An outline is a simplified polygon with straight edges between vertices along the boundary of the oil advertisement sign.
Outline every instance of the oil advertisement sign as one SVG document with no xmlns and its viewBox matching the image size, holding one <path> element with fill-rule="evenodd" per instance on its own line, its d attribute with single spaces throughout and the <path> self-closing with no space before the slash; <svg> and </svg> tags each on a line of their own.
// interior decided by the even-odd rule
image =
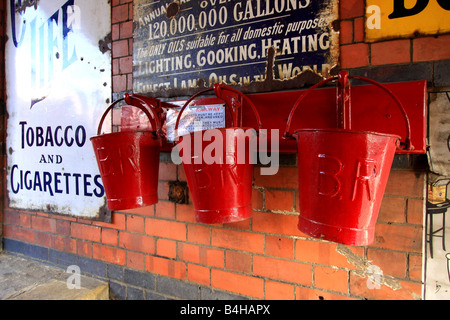
<svg viewBox="0 0 450 320">
<path fill-rule="evenodd" d="M 333 22 L 338 19 L 338 6 L 336 0 L 184 0 L 179 1 L 165 0 L 160 1 L 134 0 L 135 15 L 134 52 L 134 93 L 152 93 L 156 96 L 180 96 L 190 88 L 212 87 L 214 83 L 223 83 L 242 87 L 252 83 L 264 81 L 268 77 L 282 81 L 292 79 L 306 69 L 311 69 L 324 76 L 329 76 L 330 69 L 338 63 L 338 33 L 333 28 Z M 271 47 L 275 54 L 268 54 Z"/>
<path fill-rule="evenodd" d="M 7 187 L 9 206 L 13 208 L 49 212 L 87 218 L 99 218 L 107 216 L 105 194 L 91 143 L 88 139 L 96 134 L 97 124 L 103 112 L 110 105 L 111 91 L 111 58 L 106 43 L 110 29 L 110 1 L 71 0 L 25 1 L 8 1 L 6 60 L 8 126 L 7 131 Z M 101 19 L 97 18 L 101 11 Z"/>
<path fill-rule="evenodd" d="M 366 0 L 366 41 L 370 42 L 392 38 L 404 38 L 423 35 L 436 35 L 450 32 L 450 2 L 447 0 Z"/>
</svg>

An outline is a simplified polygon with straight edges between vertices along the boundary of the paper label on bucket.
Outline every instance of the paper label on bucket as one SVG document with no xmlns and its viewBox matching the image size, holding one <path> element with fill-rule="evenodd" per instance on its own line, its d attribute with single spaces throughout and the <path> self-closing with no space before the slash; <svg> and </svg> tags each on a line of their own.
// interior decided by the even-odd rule
<svg viewBox="0 0 450 320">
<path fill-rule="evenodd" d="M 178 131 L 178 135 L 181 136 L 191 132 L 204 130 L 206 129 L 225 128 L 225 104 L 214 104 L 212 105 L 206 105 L 190 106 L 184 110 L 179 122 Z M 167 110 L 167 118 L 166 122 L 167 128 L 167 139 L 172 142 L 175 141 L 175 127 L 178 115 L 181 108 L 176 108 Z"/>
</svg>

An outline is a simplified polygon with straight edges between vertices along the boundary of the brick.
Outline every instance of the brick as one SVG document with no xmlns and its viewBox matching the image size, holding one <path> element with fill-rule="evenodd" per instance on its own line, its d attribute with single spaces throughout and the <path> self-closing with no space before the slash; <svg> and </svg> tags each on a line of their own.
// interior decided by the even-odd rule
<svg viewBox="0 0 450 320">
<path fill-rule="evenodd" d="M 257 212 L 253 212 L 252 227 L 253 231 L 282 235 L 295 236 L 299 236 L 303 234 L 297 229 L 298 220 L 298 216 L 294 215 L 271 213 Z"/>
<path fill-rule="evenodd" d="M 111 26 L 112 40 L 113 41 L 119 40 L 120 38 L 120 24 L 115 24 Z"/>
<path fill-rule="evenodd" d="M 146 257 L 146 267 L 147 271 L 174 278 L 185 280 L 187 272 L 186 271 L 186 266 L 184 262 L 169 259 L 161 257 L 157 257 L 148 255 Z"/>
<path fill-rule="evenodd" d="M 434 63 L 434 85 L 437 86 L 450 86 L 450 77 L 448 76 L 450 73 L 450 60 L 447 60 L 443 61 L 438 61 Z"/>
<path fill-rule="evenodd" d="M 351 299 L 354 300 L 354 298 L 348 297 L 349 296 L 340 295 L 317 289 L 310 288 L 306 287 L 297 286 L 295 291 L 295 299 L 298 300 L 347 300 Z"/>
<path fill-rule="evenodd" d="M 57 250 L 49 249 L 48 252 L 48 260 L 56 264 L 65 265 L 72 265 L 77 263 L 77 256 L 73 254 Z M 32 253 L 32 256 L 37 257 L 36 254 L 39 254 L 39 249 L 36 253 Z M 32 252 L 36 250 L 37 249 L 26 245 L 26 248 L 33 248 Z M 26 251 L 25 254 L 29 255 Z"/>
<path fill-rule="evenodd" d="M 294 191 L 289 191 L 275 190 L 267 189 L 265 192 L 265 209 L 275 211 L 285 211 L 292 212 L 294 205 Z"/>
<path fill-rule="evenodd" d="M 274 188 L 294 189 L 298 189 L 298 169 L 290 167 L 280 167 L 278 172 L 274 175 L 261 175 L 259 168 L 255 166 L 254 173 L 254 185 L 256 186 Z"/>
<path fill-rule="evenodd" d="M 155 217 L 157 217 L 174 220 L 175 218 L 175 205 L 173 202 L 165 201 L 159 201 L 155 206 Z"/>
<path fill-rule="evenodd" d="M 126 232 L 119 232 L 119 243 L 122 248 L 130 250 L 136 251 L 153 254 L 155 253 L 155 240 L 153 237 L 137 234 Z"/>
<path fill-rule="evenodd" d="M 398 280 L 393 280 L 394 285 L 387 286 L 382 282 L 377 290 L 374 286 L 377 284 L 371 284 L 370 279 L 369 283 L 367 277 L 362 277 L 356 273 L 350 272 L 350 293 L 351 295 L 363 297 L 368 299 L 383 300 L 417 300 L 421 299 L 422 293 L 422 285 L 420 282 L 416 283 Z"/>
<path fill-rule="evenodd" d="M 24 251 L 24 247 L 25 243 L 8 238 L 4 238 L 3 241 L 3 245 L 4 245 L 3 249 L 5 249 L 5 250 L 17 253 L 23 253 Z"/>
<path fill-rule="evenodd" d="M 178 251 L 178 258 L 181 260 L 204 265 L 213 267 L 224 268 L 224 251 L 220 249 L 213 248 L 184 243 L 179 243 L 177 253 Z"/>
<path fill-rule="evenodd" d="M 127 251 L 126 254 L 126 265 L 132 268 L 141 270 L 145 270 L 145 256 L 144 254 L 130 251 Z"/>
<path fill-rule="evenodd" d="M 345 293 L 348 293 L 348 282 L 349 277 L 348 275 L 348 271 L 340 269 L 333 268 L 315 265 L 314 268 L 314 283 L 316 287 L 323 289 Z"/>
<path fill-rule="evenodd" d="M 210 269 L 207 267 L 194 264 L 189 264 L 188 262 L 188 281 L 202 284 L 208 286 L 210 286 Z"/>
<path fill-rule="evenodd" d="M 169 182 L 167 181 L 158 181 L 158 191 L 157 189 L 158 195 L 158 199 L 166 201 L 169 200 Z"/>
<path fill-rule="evenodd" d="M 183 181 L 186 182 L 187 180 L 184 169 L 182 165 L 178 165 L 177 168 L 178 179 L 179 181 Z"/>
<path fill-rule="evenodd" d="M 32 224 L 32 228 L 37 230 L 55 233 L 56 231 L 56 220 L 52 219 L 45 218 L 37 216 L 32 216 L 31 222 Z"/>
<path fill-rule="evenodd" d="M 400 251 L 420 253 L 422 249 L 422 227 L 418 227 L 409 225 L 398 225 L 382 224 L 380 223 L 376 225 L 375 234 L 375 240 L 371 247 L 382 248 Z"/>
<path fill-rule="evenodd" d="M 264 280 L 260 278 L 257 278 L 236 273 L 225 271 L 218 269 L 211 269 L 211 286 L 220 289 L 233 292 L 244 295 L 254 297 L 260 299 L 264 299 Z"/>
<path fill-rule="evenodd" d="M 47 247 L 51 245 L 51 234 L 44 232 L 36 232 L 35 237 L 34 243 L 37 245 Z"/>
<path fill-rule="evenodd" d="M 24 214 L 20 214 L 19 216 L 18 214 L 19 220 L 17 225 L 27 228 L 31 228 L 31 226 L 32 216 Z"/>
<path fill-rule="evenodd" d="M 130 54 L 128 40 L 120 40 L 112 43 L 112 57 L 115 58 L 128 56 Z"/>
<path fill-rule="evenodd" d="M 177 165 L 167 162 L 161 162 L 159 166 L 159 180 L 169 181 L 173 181 L 177 180 Z"/>
<path fill-rule="evenodd" d="M 190 242 L 207 245 L 211 244 L 211 229 L 209 226 L 201 225 L 195 225 L 189 224 L 188 227 L 188 235 L 187 240 Z"/>
<path fill-rule="evenodd" d="M 154 216 L 155 210 L 155 205 L 153 205 L 149 206 L 141 207 L 133 209 L 127 209 L 126 211 L 122 211 L 120 212 L 124 212 L 137 215 L 148 216 Z"/>
<path fill-rule="evenodd" d="M 408 258 L 408 271 L 409 279 L 413 280 L 414 281 L 421 281 L 422 279 L 422 255 L 416 255 L 410 254 Z"/>
<path fill-rule="evenodd" d="M 156 287 L 155 282 L 155 277 L 154 275 L 126 268 L 124 268 L 123 278 L 125 283 L 151 290 L 155 290 Z"/>
<path fill-rule="evenodd" d="M 263 196 L 264 198 L 264 191 L 263 191 L 259 189 L 252 189 L 252 207 L 254 210 L 258 210 L 263 209 L 264 201 Z"/>
<path fill-rule="evenodd" d="M 86 272 L 95 275 L 103 277 L 106 277 L 107 273 L 107 268 L 109 269 L 112 267 L 107 264 L 101 261 L 94 259 L 83 257 L 77 257 L 77 261 L 76 261 L 80 268 L 82 272 Z"/>
<path fill-rule="evenodd" d="M 196 221 L 195 215 L 194 208 L 192 204 L 176 204 L 176 220 L 179 221 L 190 222 L 195 223 Z"/>
<path fill-rule="evenodd" d="M 86 225 L 77 223 L 72 223 L 71 226 L 71 233 L 72 237 L 96 242 L 100 242 L 101 236 L 101 228 L 97 226 Z"/>
<path fill-rule="evenodd" d="M 386 250 L 380 250 L 369 248 L 367 254 L 367 259 L 374 265 L 379 267 L 382 271 L 383 275 L 396 277 L 399 278 L 406 278 L 407 266 L 407 257 L 405 253 L 398 252 Z"/>
<path fill-rule="evenodd" d="M 120 74 L 131 73 L 133 72 L 133 63 L 131 55 L 126 57 L 123 57 L 119 59 L 119 70 Z"/>
<path fill-rule="evenodd" d="M 372 66 L 352 70 L 351 74 L 363 76 L 382 83 L 389 82 L 398 82 L 424 80 L 429 82 L 433 81 L 433 70 L 432 63 L 428 62 L 423 62 L 417 63 L 394 65 Z"/>
<path fill-rule="evenodd" d="M 225 268 L 231 270 L 231 271 L 235 271 L 243 273 L 251 273 L 252 267 L 252 257 L 250 254 L 241 252 L 227 250 L 225 253 Z"/>
<path fill-rule="evenodd" d="M 127 74 L 127 91 L 132 91 L 134 87 L 133 86 L 133 75 L 131 74 Z"/>
<path fill-rule="evenodd" d="M 118 231 L 113 229 L 108 229 L 104 228 L 103 230 L 102 228 L 102 238 L 101 242 L 108 245 L 117 246 L 118 242 Z"/>
<path fill-rule="evenodd" d="M 174 279 L 159 277 L 157 285 L 157 291 L 166 294 L 179 298 L 191 300 L 194 299 L 198 299 L 199 291 L 198 286 Z"/>
<path fill-rule="evenodd" d="M 171 221 L 161 220 L 150 218 L 146 218 L 145 223 L 145 230 L 146 234 L 153 236 L 161 237 L 175 240 L 186 241 L 186 225 L 183 223 Z"/>
<path fill-rule="evenodd" d="M 406 223 L 406 217 L 405 212 L 406 202 L 405 198 L 396 197 L 384 196 L 382 201 L 378 218 L 378 221 L 389 222 L 402 223 Z"/>
<path fill-rule="evenodd" d="M 364 41 L 365 31 L 365 18 L 363 17 L 359 17 L 361 18 L 355 18 L 354 21 L 354 37 L 353 41 L 356 42 L 360 42 Z"/>
<path fill-rule="evenodd" d="M 128 17 L 129 15 L 130 20 L 133 20 L 134 16 L 134 11 L 133 2 L 131 5 L 130 4 L 128 9 L 129 11 Z M 129 2 L 131 2 L 130 0 Z"/>
<path fill-rule="evenodd" d="M 341 65 L 342 68 L 354 68 L 366 66 L 369 64 L 369 49 L 367 44 L 363 43 L 358 43 L 356 44 L 344 45 L 340 47 L 341 57 L 340 55 Z"/>
<path fill-rule="evenodd" d="M 120 39 L 131 38 L 133 37 L 133 21 L 127 21 L 125 22 L 120 24 Z"/>
<path fill-rule="evenodd" d="M 340 8 L 340 19 L 346 19 L 363 16 L 365 12 L 365 6 L 364 1 L 356 0 L 345 0 L 339 2 Z"/>
<path fill-rule="evenodd" d="M 77 253 L 77 247 L 76 240 L 74 239 L 56 235 L 52 235 L 51 238 L 51 247 L 57 250 L 68 252 L 75 254 Z"/>
<path fill-rule="evenodd" d="M 295 289 L 293 285 L 279 282 L 275 281 L 267 280 L 265 282 L 265 299 L 268 300 L 292 300 L 294 299 Z"/>
<path fill-rule="evenodd" d="M 95 243 L 93 245 L 93 258 L 99 260 L 108 262 L 116 264 L 123 265 L 125 264 L 125 250 L 120 249 L 112 247 L 102 245 Z"/>
<path fill-rule="evenodd" d="M 144 300 L 144 290 L 139 288 L 135 288 L 130 286 L 127 289 L 127 300 Z"/>
<path fill-rule="evenodd" d="M 128 47 L 129 55 L 133 55 L 133 39 L 128 39 Z M 130 78 L 132 78 L 132 75 L 130 75 Z"/>
<path fill-rule="evenodd" d="M 413 171 L 405 170 L 391 170 L 385 192 L 386 195 L 391 195 L 407 197 L 418 197 L 423 198 L 424 192 L 424 173 L 417 173 Z"/>
<path fill-rule="evenodd" d="M 300 261 L 331 266 L 335 266 L 340 268 L 359 269 L 363 267 L 365 263 L 363 248 L 342 245 L 330 242 L 322 242 L 311 240 L 298 239 L 295 243 L 295 259 Z"/>
<path fill-rule="evenodd" d="M 93 243 L 91 242 L 80 240 L 76 240 L 77 242 L 77 254 L 81 256 L 90 257 L 92 257 L 93 247 L 92 249 Z"/>
<path fill-rule="evenodd" d="M 340 44 L 348 44 L 353 42 L 353 20 L 345 20 L 340 22 Z"/>
<path fill-rule="evenodd" d="M 129 11 L 128 4 L 125 4 L 123 5 L 112 7 L 112 15 L 111 23 L 114 24 L 119 22 L 123 22 L 129 19 Z"/>
<path fill-rule="evenodd" d="M 245 219 L 240 221 L 235 222 L 225 223 L 223 225 L 224 228 L 228 228 L 244 230 L 250 230 L 250 224 L 251 220 L 249 219 Z"/>
<path fill-rule="evenodd" d="M 107 267 L 107 276 L 112 280 L 117 280 L 123 282 L 123 280 L 124 276 L 123 276 L 125 267 L 121 266 L 120 266 L 112 264 L 108 264 Z"/>
<path fill-rule="evenodd" d="M 126 227 L 127 231 L 138 233 L 144 233 L 145 231 L 145 218 L 140 216 L 134 215 L 127 215 L 126 218 Z"/>
<path fill-rule="evenodd" d="M 291 238 L 289 238 L 278 236 L 265 235 L 265 254 L 269 256 L 274 256 L 282 258 L 291 259 L 293 258 L 293 254 L 294 240 Z"/>
<path fill-rule="evenodd" d="M 3 217 L 3 223 L 6 225 L 13 225 L 17 226 L 21 225 L 20 219 L 21 215 L 18 214 L 18 213 L 10 211 L 6 211 Z M 31 222 L 31 219 L 30 220 Z"/>
<path fill-rule="evenodd" d="M 58 233 L 60 235 L 66 236 L 70 236 L 70 222 L 66 221 L 56 220 L 56 233 Z"/>
<path fill-rule="evenodd" d="M 260 256 L 253 256 L 253 273 L 256 275 L 276 280 L 281 280 L 295 283 L 305 285 L 312 285 L 312 269 L 311 265 L 292 261 L 279 259 L 271 258 Z"/>
<path fill-rule="evenodd" d="M 264 247 L 264 236 L 260 234 L 237 230 L 217 229 L 212 229 L 212 235 L 211 242 L 213 246 L 234 249 L 238 250 L 254 252 L 259 253 L 263 253 Z"/>
<path fill-rule="evenodd" d="M 417 38 L 413 40 L 413 61 L 430 61 L 443 60 L 450 59 L 450 50 L 447 49 L 450 47 L 450 35 L 442 35 L 435 37 L 429 37 Z"/>
<path fill-rule="evenodd" d="M 127 85 L 127 79 L 126 75 L 116 75 L 118 76 L 113 76 L 113 92 L 119 92 L 126 91 Z"/>
<path fill-rule="evenodd" d="M 376 65 L 393 64 L 410 62 L 410 40 L 393 40 L 389 41 L 374 43 L 371 46 L 371 64 Z"/>
<path fill-rule="evenodd" d="M 175 259 L 177 254 L 177 245 L 176 241 L 164 239 L 157 239 L 156 242 L 156 255 Z"/>
<path fill-rule="evenodd" d="M 407 199 L 407 222 L 413 224 L 422 225 L 423 221 L 424 211 L 424 201 L 421 199 Z"/>
<path fill-rule="evenodd" d="M 111 281 L 109 285 L 110 295 L 111 298 L 115 300 L 126 300 L 126 292 L 127 286 L 121 284 L 113 281 Z"/>
</svg>

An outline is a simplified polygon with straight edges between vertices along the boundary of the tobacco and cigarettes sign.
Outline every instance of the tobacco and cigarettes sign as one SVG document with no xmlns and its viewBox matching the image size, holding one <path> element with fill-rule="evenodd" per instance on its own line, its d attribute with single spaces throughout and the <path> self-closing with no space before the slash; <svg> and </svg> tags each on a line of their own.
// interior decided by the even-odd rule
<svg viewBox="0 0 450 320">
<path fill-rule="evenodd" d="M 333 23 L 337 18 L 337 1 L 333 0 L 312 1 L 308 0 L 184 0 L 173 2 L 169 0 L 156 1 L 144 0 L 134 0 L 135 11 L 134 56 L 134 93 L 156 93 L 173 92 L 172 96 L 182 95 L 185 89 L 201 87 L 212 87 L 214 83 L 224 83 L 229 85 L 244 86 L 251 83 L 265 80 L 268 64 L 273 68 L 273 79 L 290 80 L 306 69 L 310 69 L 327 77 L 330 69 L 338 62 L 338 35 L 332 28 Z M 274 48 L 275 56 L 271 62 L 268 53 L 269 48 Z"/>
<path fill-rule="evenodd" d="M 107 215 L 105 193 L 89 137 L 96 134 L 97 124 L 103 112 L 111 102 L 111 53 L 102 45 L 110 32 L 110 3 L 106 0 L 49 0 L 45 1 L 8 1 L 8 22 L 6 50 L 7 104 L 8 111 L 7 146 L 8 153 L 7 176 L 7 187 L 9 207 L 13 208 L 48 212 L 88 218 L 103 218 Z"/>
</svg>

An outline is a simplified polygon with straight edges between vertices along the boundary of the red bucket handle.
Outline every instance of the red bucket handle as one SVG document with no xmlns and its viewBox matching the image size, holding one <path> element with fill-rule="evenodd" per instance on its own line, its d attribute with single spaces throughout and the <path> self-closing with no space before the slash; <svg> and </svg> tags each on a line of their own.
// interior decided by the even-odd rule
<svg viewBox="0 0 450 320">
<path fill-rule="evenodd" d="M 351 78 L 371 83 L 379 87 L 389 94 L 394 100 L 400 109 L 403 115 L 405 122 L 406 131 L 406 135 L 405 142 L 399 144 L 404 145 L 404 150 L 413 150 L 414 148 L 411 143 L 410 137 L 411 133 L 410 122 L 407 114 L 402 104 L 395 94 L 385 86 L 371 79 L 360 76 L 350 76 L 347 72 L 343 71 L 337 76 L 334 76 L 321 81 L 308 89 L 295 103 L 293 107 L 290 112 L 287 122 L 285 132 L 283 138 L 286 139 L 293 139 L 293 135 L 289 132 L 292 118 L 296 110 L 305 97 L 311 93 L 315 89 L 331 81 L 338 79 L 340 83 L 338 85 L 343 86 L 342 90 L 349 90 L 349 84 L 348 79 Z M 338 97 L 345 105 L 344 97 L 339 95 Z M 348 108 L 347 110 L 348 114 L 350 111 Z"/>
<path fill-rule="evenodd" d="M 128 95 L 126 93 L 124 97 L 119 99 L 114 102 L 107 108 L 102 116 L 101 120 L 100 120 L 97 132 L 97 135 L 100 135 L 101 133 L 102 126 L 105 118 L 109 111 L 119 102 L 124 100 L 128 100 L 130 98 L 138 100 L 143 106 L 139 105 L 131 105 L 138 108 L 143 111 L 146 115 L 150 122 L 153 120 L 152 127 L 153 128 L 155 133 L 160 133 L 161 129 L 161 125 L 159 119 L 154 114 L 154 112 L 152 108 L 148 106 L 148 104 L 143 100 L 137 97 Z M 148 110 L 151 110 L 152 114 L 150 114 Z M 145 106 L 149 107 L 148 108 L 148 109 L 144 107 Z"/>
<path fill-rule="evenodd" d="M 182 113 L 192 100 L 198 96 L 203 94 L 209 91 L 214 90 L 216 96 L 220 98 L 222 95 L 222 90 L 228 90 L 237 94 L 244 98 L 250 105 L 256 117 L 258 124 L 259 129 L 262 129 L 262 125 L 261 120 L 256 108 L 250 99 L 249 99 L 239 91 L 227 86 L 223 84 L 219 84 L 215 83 L 214 88 L 205 89 L 195 94 L 187 100 L 181 109 L 177 117 L 177 120 L 175 126 L 175 133 L 177 133 L 179 122 L 181 118 Z M 234 114 L 230 106 L 226 102 L 224 98 L 226 107 L 232 115 Z M 233 115 L 232 120 L 233 126 L 235 126 L 235 118 Z"/>
</svg>

